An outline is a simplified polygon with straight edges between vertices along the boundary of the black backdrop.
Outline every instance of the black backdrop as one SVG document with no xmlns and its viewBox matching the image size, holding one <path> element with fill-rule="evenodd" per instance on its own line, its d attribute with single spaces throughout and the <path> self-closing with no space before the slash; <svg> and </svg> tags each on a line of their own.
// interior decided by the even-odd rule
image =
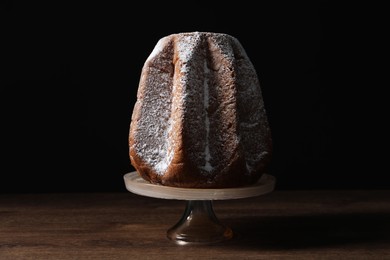
<svg viewBox="0 0 390 260">
<path fill-rule="evenodd" d="M 372 189 L 389 188 L 389 175 L 378 168 L 379 157 L 374 146 L 376 133 L 372 129 L 372 116 L 366 99 L 369 95 L 360 82 L 363 77 L 359 69 L 365 49 L 360 32 L 364 15 L 353 13 L 353 6 L 342 6 L 326 1 L 291 2 L 270 4 L 242 2 L 226 6 L 207 3 L 131 3 L 132 1 L 77 3 L 52 1 L 45 3 L 6 1 L 2 8 L 2 23 L 3 61 L 1 92 L 2 149 L 0 192 L 61 192 L 126 191 L 122 175 L 135 169 L 130 165 L 127 142 L 130 119 L 143 63 L 159 39 L 171 33 L 190 31 L 210 31 L 227 33 L 237 37 L 246 50 L 258 73 L 263 90 L 263 95 L 274 139 L 274 156 L 269 172 L 277 178 L 277 189 Z"/>
</svg>

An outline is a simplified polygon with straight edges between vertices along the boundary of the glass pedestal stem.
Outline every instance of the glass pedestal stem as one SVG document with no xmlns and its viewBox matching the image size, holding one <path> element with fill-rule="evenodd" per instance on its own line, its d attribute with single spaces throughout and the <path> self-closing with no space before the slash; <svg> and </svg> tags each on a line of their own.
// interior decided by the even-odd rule
<svg viewBox="0 0 390 260">
<path fill-rule="evenodd" d="M 214 212 L 211 200 L 186 200 L 186 207 L 184 213 L 178 223 L 176 224 L 167 231 L 167 237 L 178 244 L 208 244 L 227 240 L 233 237 L 233 233 L 231 229 L 220 223 Z"/>
</svg>

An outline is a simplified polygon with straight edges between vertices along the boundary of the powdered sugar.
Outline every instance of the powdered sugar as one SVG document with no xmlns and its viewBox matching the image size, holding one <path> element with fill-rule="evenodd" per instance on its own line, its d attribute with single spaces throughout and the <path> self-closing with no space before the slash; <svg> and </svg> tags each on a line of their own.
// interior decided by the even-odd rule
<svg viewBox="0 0 390 260">
<path fill-rule="evenodd" d="M 194 53 L 194 48 L 199 42 L 201 40 L 199 32 L 194 32 L 193 34 L 189 35 L 186 38 L 185 36 L 180 39 L 181 40 L 177 42 L 177 51 L 181 62 L 185 65 L 191 58 Z M 182 66 L 183 69 L 187 68 L 187 66 Z"/>
<path fill-rule="evenodd" d="M 204 69 L 205 75 L 203 84 L 204 92 L 204 97 L 203 104 L 205 112 L 205 129 L 206 127 L 205 149 L 204 154 L 205 152 L 205 164 L 202 168 L 208 172 L 210 172 L 214 169 L 210 163 L 211 158 L 210 149 L 210 139 L 209 141 L 210 135 L 210 119 L 208 113 L 210 99 L 209 101 L 209 89 L 208 80 L 209 68 L 208 70 L 206 59 L 204 62 Z"/>
<path fill-rule="evenodd" d="M 158 161 L 149 161 L 149 162 L 152 166 L 154 163 L 156 172 L 161 175 L 164 174 L 172 160 L 174 154 L 174 150 L 172 148 L 173 144 L 171 138 L 169 138 L 169 133 L 172 129 L 172 123 L 168 122 L 169 127 L 164 132 L 163 136 L 165 136 L 167 141 L 158 146 L 158 149 L 156 149 L 158 154 L 157 158 L 161 159 Z"/>
<path fill-rule="evenodd" d="M 140 107 L 141 118 L 136 122 L 132 123 L 133 134 L 137 140 L 134 146 L 129 148 L 135 150 L 139 157 L 143 159 L 148 165 L 154 169 L 157 174 L 163 175 L 170 164 L 174 154 L 174 145 L 169 137 L 173 122 L 171 117 L 172 97 L 172 72 L 168 70 L 161 70 L 161 67 L 165 67 L 164 61 L 160 61 L 158 58 L 166 44 L 167 39 L 162 39 L 154 49 L 148 60 L 152 64 L 145 65 L 141 78 L 138 96 L 143 98 L 138 98 L 136 106 Z M 145 80 L 141 80 L 144 76 Z"/>
</svg>

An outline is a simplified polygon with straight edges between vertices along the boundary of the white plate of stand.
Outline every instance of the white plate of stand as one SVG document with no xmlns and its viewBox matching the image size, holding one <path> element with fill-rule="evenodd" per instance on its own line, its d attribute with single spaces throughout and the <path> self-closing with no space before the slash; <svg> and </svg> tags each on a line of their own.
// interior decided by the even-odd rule
<svg viewBox="0 0 390 260">
<path fill-rule="evenodd" d="M 212 205 L 212 200 L 218 200 L 239 199 L 263 195 L 274 191 L 276 180 L 274 176 L 267 174 L 263 174 L 259 181 L 253 185 L 234 188 L 186 188 L 172 187 L 149 183 L 145 180 L 135 171 L 124 174 L 124 179 L 127 190 L 138 195 L 163 199 L 186 200 L 186 208 L 181 218 L 175 225 L 168 229 L 167 236 L 170 240 L 180 245 L 193 244 L 209 244 L 224 241 L 233 238 L 233 232 L 231 228 L 224 225 L 219 221 L 214 212 Z"/>
</svg>

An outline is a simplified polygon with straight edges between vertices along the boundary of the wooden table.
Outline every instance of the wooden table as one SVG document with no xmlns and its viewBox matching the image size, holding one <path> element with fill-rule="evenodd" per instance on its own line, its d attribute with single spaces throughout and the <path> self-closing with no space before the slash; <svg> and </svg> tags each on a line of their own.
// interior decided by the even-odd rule
<svg viewBox="0 0 390 260">
<path fill-rule="evenodd" d="M 113 193 L 11 194 L 0 194 L 0 259 L 175 259 L 349 259 L 390 259 L 390 191 L 381 190 L 371 191 L 280 191 L 276 190 L 271 193 L 254 198 L 220 201 L 213 201 L 214 210 L 220 221 L 233 229 L 235 235 L 231 240 L 211 245 L 185 246 L 176 245 L 166 238 L 166 231 L 181 218 L 185 206 L 185 201 L 159 199 L 141 196 L 131 193 Z"/>
</svg>

